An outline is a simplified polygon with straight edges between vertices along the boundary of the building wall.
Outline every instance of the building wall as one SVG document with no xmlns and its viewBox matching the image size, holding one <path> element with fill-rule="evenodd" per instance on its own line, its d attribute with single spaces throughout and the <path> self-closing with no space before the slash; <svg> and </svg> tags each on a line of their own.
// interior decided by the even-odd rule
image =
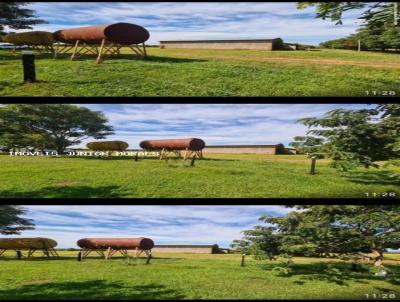
<svg viewBox="0 0 400 302">
<path fill-rule="evenodd" d="M 163 253 L 185 253 L 204 254 L 212 254 L 212 247 L 159 247 L 155 246 L 152 250 L 152 253 L 158 253 L 156 252 Z"/>
<path fill-rule="evenodd" d="M 239 154 L 273 154 L 271 155 L 277 154 L 275 146 L 271 147 L 238 147 L 223 146 L 219 147 L 205 147 L 203 150 L 203 154 L 218 153 Z"/>
<path fill-rule="evenodd" d="M 283 44 L 281 39 L 277 39 L 275 40 L 271 40 L 259 41 L 255 40 L 243 41 L 205 41 L 207 42 L 185 41 L 180 42 L 178 41 L 170 41 L 172 42 L 164 41 L 160 41 L 160 48 L 174 48 L 209 49 L 224 49 L 261 50 L 265 50 L 269 51 L 274 50 L 283 49 Z"/>
</svg>

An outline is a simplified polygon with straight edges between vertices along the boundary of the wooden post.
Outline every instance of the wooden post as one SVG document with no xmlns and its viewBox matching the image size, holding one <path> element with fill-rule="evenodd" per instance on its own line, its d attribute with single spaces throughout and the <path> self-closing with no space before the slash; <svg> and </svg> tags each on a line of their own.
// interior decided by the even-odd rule
<svg viewBox="0 0 400 302">
<path fill-rule="evenodd" d="M 136 163 L 138 160 L 138 154 L 136 153 L 134 160 Z"/>
<path fill-rule="evenodd" d="M 361 39 L 359 39 L 358 42 L 358 51 L 361 52 Z"/>
<path fill-rule="evenodd" d="M 82 251 L 78 252 L 77 259 L 77 261 L 82 261 L 82 252 L 80 252 Z"/>
<path fill-rule="evenodd" d="M 245 258 L 246 254 L 242 254 L 241 261 L 241 267 L 244 267 L 245 265 Z"/>
<path fill-rule="evenodd" d="M 32 83 L 36 81 L 35 61 L 34 51 L 22 51 L 23 70 L 24 76 L 24 83 L 28 83 L 26 82 Z"/>
<path fill-rule="evenodd" d="M 316 160 L 317 159 L 316 156 L 312 156 L 311 159 L 311 165 L 310 174 L 314 175 L 315 174 Z"/>
<path fill-rule="evenodd" d="M 146 264 L 150 264 L 150 262 L 152 255 L 152 254 L 151 251 L 147 252 L 147 257 L 148 255 L 147 259 Z"/>
<path fill-rule="evenodd" d="M 80 42 L 81 41 L 77 40 L 74 47 L 73 53 L 71 57 L 71 60 L 74 60 L 76 53 Z"/>
<path fill-rule="evenodd" d="M 159 159 L 162 160 L 163 158 L 164 153 L 165 149 L 164 147 L 161 151 Z"/>
<path fill-rule="evenodd" d="M 103 39 L 100 47 L 98 56 L 96 62 L 96 64 L 99 64 L 101 62 L 103 49 L 105 44 L 105 39 Z"/>
<path fill-rule="evenodd" d="M 20 260 L 22 259 L 22 252 L 19 250 L 16 251 L 17 255 L 17 259 Z"/>
<path fill-rule="evenodd" d="M 147 53 L 145 43 L 143 43 L 143 49 L 144 57 L 147 57 Z"/>
<path fill-rule="evenodd" d="M 106 261 L 107 260 L 110 258 L 111 248 L 112 247 L 108 247 L 105 257 Z"/>
<path fill-rule="evenodd" d="M 191 161 L 190 167 L 191 165 L 192 167 L 196 165 L 195 164 L 196 156 L 194 155 Z"/>
</svg>

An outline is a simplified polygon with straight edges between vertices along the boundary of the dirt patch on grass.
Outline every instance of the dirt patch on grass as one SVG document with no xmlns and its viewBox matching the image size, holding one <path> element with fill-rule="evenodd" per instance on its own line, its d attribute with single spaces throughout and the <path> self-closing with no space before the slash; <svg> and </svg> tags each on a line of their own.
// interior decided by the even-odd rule
<svg viewBox="0 0 400 302">
<path fill-rule="evenodd" d="M 365 61 L 349 61 L 334 59 L 310 59 L 298 58 L 276 57 L 253 57 L 245 56 L 239 57 L 236 55 L 228 55 L 208 54 L 206 55 L 202 54 L 174 53 L 173 55 L 179 56 L 179 57 L 183 56 L 187 57 L 188 56 L 198 58 L 221 59 L 225 59 L 241 61 L 266 62 L 275 62 L 291 64 L 295 63 L 302 64 L 332 65 L 339 65 L 346 66 L 344 65 L 365 67 L 383 68 L 400 69 L 400 63 L 395 63 L 391 62 L 385 63 L 376 63 Z"/>
</svg>

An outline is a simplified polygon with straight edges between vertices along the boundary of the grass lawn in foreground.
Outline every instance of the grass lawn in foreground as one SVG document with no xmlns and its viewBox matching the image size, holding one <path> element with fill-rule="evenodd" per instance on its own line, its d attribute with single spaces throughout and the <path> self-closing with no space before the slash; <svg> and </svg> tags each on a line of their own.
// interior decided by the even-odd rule
<svg viewBox="0 0 400 302">
<path fill-rule="evenodd" d="M 116 257 L 110 260 L 90 257 L 81 262 L 76 261 L 76 252 L 60 252 L 60 258 L 47 260 L 42 258 L 27 260 L 15 260 L 15 255 L 7 252 L 6 257 L 0 258 L 0 299 L 153 299 L 361 299 L 366 299 L 366 294 L 394 294 L 398 299 L 400 292 L 400 260 L 396 255 L 384 263 L 395 275 L 385 280 L 375 276 L 367 270 L 371 265 L 357 271 L 351 271 L 351 264 L 337 260 L 313 258 L 294 258 L 293 271 L 288 275 L 280 275 L 272 270 L 279 263 L 266 261 L 260 262 L 247 257 L 245 267 L 240 267 L 240 254 L 155 254 L 150 266 L 145 264 L 145 259 L 131 260 Z"/>
<path fill-rule="evenodd" d="M 126 159 L 116 157 L 102 159 L 90 157 L 86 158 L 64 157 L 14 157 L 7 155 L 0 155 L 0 197 L 63 198 L 131 197 L 156 198 L 231 198 L 237 197 L 260 198 L 286 197 L 313 198 L 333 197 L 342 198 L 367 198 L 366 193 L 396 192 L 399 197 L 399 167 L 374 169 L 360 169 L 346 173 L 342 173 L 328 166 L 329 162 L 325 160 L 317 160 L 317 175 L 309 175 L 310 161 L 303 155 L 245 155 L 209 154 L 205 160 L 197 160 L 194 167 L 190 167 L 190 161 L 172 160 L 143 159 L 136 162 L 132 158 Z"/>
<path fill-rule="evenodd" d="M 0 96 L 367 96 L 366 90 L 381 95 L 390 90 L 400 95 L 400 55 L 391 53 L 361 52 L 338 50 L 303 51 L 216 50 L 171 49 L 148 48 L 149 56 L 144 60 L 134 59 L 127 49 L 120 57 L 108 59 L 102 64 L 96 66 L 94 57 L 85 57 L 73 62 L 67 56 L 56 60 L 49 55 L 36 55 L 37 84 L 21 84 L 23 78 L 20 54 L 0 49 Z"/>
</svg>

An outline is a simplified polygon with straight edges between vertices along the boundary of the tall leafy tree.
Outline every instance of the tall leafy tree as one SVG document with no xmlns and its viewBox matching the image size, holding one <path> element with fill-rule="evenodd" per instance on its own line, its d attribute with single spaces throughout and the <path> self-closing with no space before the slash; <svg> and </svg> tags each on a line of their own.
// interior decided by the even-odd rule
<svg viewBox="0 0 400 302">
<path fill-rule="evenodd" d="M 390 15 L 392 22 L 394 19 L 394 8 L 393 3 L 381 2 L 348 2 L 342 1 L 340 2 L 298 2 L 297 5 L 298 9 L 303 9 L 312 6 L 316 7 L 317 14 L 316 17 L 323 19 L 329 19 L 333 21 L 337 24 L 343 24 L 343 14 L 347 11 L 359 9 L 358 10 L 364 9 L 363 13 L 360 14 L 360 18 L 367 20 L 371 18 L 376 17 L 383 8 L 388 8 L 388 10 L 392 9 Z"/>
<path fill-rule="evenodd" d="M 20 206 L 8 205 L 0 205 L 0 234 L 7 235 L 12 235 L 16 234 L 17 235 L 26 230 L 30 230 L 34 229 L 34 225 L 32 220 L 21 217 L 21 215 L 26 214 L 26 209 Z"/>
<path fill-rule="evenodd" d="M 68 146 L 78 144 L 84 139 L 91 137 L 98 139 L 104 138 L 108 135 L 113 134 L 113 128 L 107 124 L 107 119 L 102 112 L 92 111 L 90 109 L 73 105 L 63 104 L 11 104 L 0 107 L 0 145 L 6 145 L 11 149 L 16 147 L 39 148 L 37 149 L 54 148 L 61 154 Z"/>
<path fill-rule="evenodd" d="M 24 8 L 30 2 L 0 2 L 0 33 L 3 31 L 5 26 L 7 26 L 13 29 L 31 29 L 33 24 L 34 25 L 46 23 L 46 21 L 39 19 L 35 16 L 35 11 L 30 9 Z"/>
<path fill-rule="evenodd" d="M 231 245 L 231 247 L 243 253 L 255 255 L 257 259 L 262 259 L 267 258 L 271 260 L 275 259 L 276 255 L 278 255 L 280 250 L 281 240 L 280 235 L 275 233 L 275 228 L 271 226 L 264 226 L 258 225 L 252 229 L 243 231 L 244 237 L 239 240 L 234 240 Z"/>
<path fill-rule="evenodd" d="M 374 261 L 382 259 L 386 250 L 390 248 L 395 249 L 400 248 L 400 206 L 396 205 L 302 205 L 300 206 L 292 206 L 295 210 L 282 217 L 261 216 L 260 220 L 268 224 L 269 228 L 273 229 L 274 238 L 278 240 L 279 249 L 275 250 L 280 254 L 328 257 L 356 256 L 367 257 Z M 259 241 L 263 238 L 259 236 L 254 239 L 246 235 L 244 239 L 259 247 L 270 247 L 267 240 L 263 246 Z"/>
<path fill-rule="evenodd" d="M 303 118 L 298 121 L 311 128 L 307 133 L 326 140 L 325 148 L 327 153 L 333 160 L 333 167 L 347 170 L 353 167 L 361 165 L 367 167 L 380 167 L 374 162 L 400 158 L 400 152 L 394 148 L 400 139 L 400 129 L 399 125 L 400 113 L 400 104 L 391 104 L 389 105 L 378 105 L 372 109 L 351 110 L 337 109 L 328 112 L 321 118 Z"/>
</svg>

